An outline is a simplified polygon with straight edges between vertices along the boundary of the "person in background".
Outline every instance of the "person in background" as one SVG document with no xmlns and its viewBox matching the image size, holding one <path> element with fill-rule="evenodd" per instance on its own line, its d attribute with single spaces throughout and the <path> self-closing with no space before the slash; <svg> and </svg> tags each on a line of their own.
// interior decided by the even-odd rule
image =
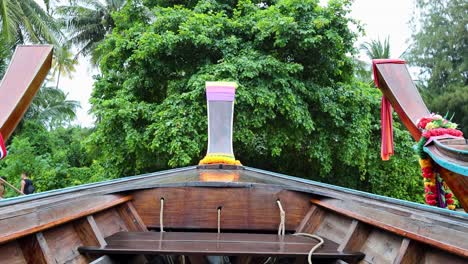
<svg viewBox="0 0 468 264">
<path fill-rule="evenodd" d="M 1 176 L 0 178 L 3 179 L 1 180 L 0 181 L 0 200 L 4 198 L 5 188 L 4 182 L 2 180 L 7 180 L 6 179 L 6 177 L 5 176 Z"/>
<path fill-rule="evenodd" d="M 21 192 L 26 195 L 34 193 L 35 189 L 35 188 L 32 181 L 28 178 L 28 174 L 25 172 L 24 171 L 21 175 L 22 180 L 21 181 Z"/>
</svg>

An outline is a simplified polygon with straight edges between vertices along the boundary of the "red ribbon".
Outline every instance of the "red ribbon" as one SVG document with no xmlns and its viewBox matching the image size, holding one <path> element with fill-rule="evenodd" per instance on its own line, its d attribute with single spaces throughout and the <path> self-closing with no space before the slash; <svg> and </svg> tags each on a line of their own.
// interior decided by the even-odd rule
<svg viewBox="0 0 468 264">
<path fill-rule="evenodd" d="M 382 96 L 381 105 L 381 156 L 382 160 L 389 160 L 394 153 L 393 134 L 393 130 L 392 107 L 390 101 L 384 96 Z M 405 61 L 400 59 L 373 59 L 372 62 L 374 82 L 377 87 L 380 87 L 379 84 L 376 64 L 385 64 L 389 63 L 396 64 L 405 64 Z"/>
<path fill-rule="evenodd" d="M 0 132 L 0 160 L 4 158 L 5 156 L 6 158 L 7 152 L 4 141 L 2 134 Z"/>
</svg>

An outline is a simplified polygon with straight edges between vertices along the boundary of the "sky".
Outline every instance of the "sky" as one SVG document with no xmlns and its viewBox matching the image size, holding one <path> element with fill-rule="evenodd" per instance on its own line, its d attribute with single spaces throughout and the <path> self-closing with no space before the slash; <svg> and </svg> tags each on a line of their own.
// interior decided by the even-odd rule
<svg viewBox="0 0 468 264">
<path fill-rule="evenodd" d="M 351 17 L 359 20 L 363 24 L 366 35 L 360 38 L 357 45 L 364 42 L 380 38 L 382 40 L 389 36 L 391 52 L 391 57 L 396 58 L 400 56 L 408 47 L 408 41 L 411 35 L 409 23 L 414 13 L 415 7 L 415 0 L 355 0 L 352 7 Z M 73 123 L 86 127 L 91 127 L 94 123 L 93 117 L 88 113 L 90 108 L 89 99 L 92 91 L 93 83 L 93 75 L 97 75 L 98 71 L 90 66 L 89 61 L 85 58 L 80 58 L 74 74 L 70 77 L 64 77 L 60 83 L 60 87 L 68 94 L 68 99 L 73 100 L 78 100 L 81 104 L 81 108 L 77 112 L 77 120 Z M 321 0 L 322 4 L 328 2 L 328 0 Z"/>
</svg>

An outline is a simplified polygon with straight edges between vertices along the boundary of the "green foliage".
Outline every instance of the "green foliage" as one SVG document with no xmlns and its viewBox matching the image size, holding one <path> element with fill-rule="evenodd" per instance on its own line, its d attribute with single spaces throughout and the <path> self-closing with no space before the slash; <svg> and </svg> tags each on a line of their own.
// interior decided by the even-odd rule
<svg viewBox="0 0 468 264">
<path fill-rule="evenodd" d="M 41 43 L 45 42 L 52 43 L 57 43 L 57 39 L 61 37 L 60 30 L 55 22 L 41 7 L 35 0 L 0 0 L 0 12 L 1 36 L 9 43 L 23 43 L 28 42 Z"/>
<path fill-rule="evenodd" d="M 106 35 L 111 32 L 114 26 L 114 22 L 112 17 L 112 13 L 120 9 L 126 1 L 124 0 L 107 0 L 103 1 L 99 0 L 82 0 L 70 2 L 68 5 L 64 5 L 57 7 L 56 12 L 59 18 L 60 23 L 70 34 L 70 42 L 78 47 L 78 55 L 91 55 L 93 63 L 97 63 L 102 56 L 96 48 L 102 41 Z"/>
<path fill-rule="evenodd" d="M 27 122 L 23 127 L 20 134 L 16 135 L 8 146 L 8 155 L 0 164 L 0 175 L 5 175 L 8 181 L 19 188 L 21 179 L 20 176 L 23 171 L 28 172 L 31 176 L 37 191 L 43 191 L 67 187 L 81 184 L 96 180 L 101 180 L 93 177 L 92 168 L 92 161 L 86 151 L 84 140 L 89 134 L 89 130 L 75 127 L 67 128 L 60 128 L 50 131 L 46 130 L 42 125 L 34 122 Z M 15 192 L 8 188 L 7 197 L 16 196 Z"/>
<path fill-rule="evenodd" d="M 365 42 L 365 43 L 361 45 L 361 49 L 365 51 L 366 55 L 371 59 L 386 59 L 390 58 L 390 50 L 389 37 L 387 37 L 383 43 L 380 39 L 376 40 L 372 40 L 371 42 Z"/>
<path fill-rule="evenodd" d="M 355 74 L 357 79 L 363 82 L 366 82 L 372 85 L 374 82 L 372 76 L 373 75 L 371 61 L 374 59 L 386 59 L 390 58 L 390 51 L 389 36 L 383 42 L 379 39 L 375 40 L 371 40 L 371 42 L 365 42 L 360 46 L 360 50 L 364 51 L 369 60 L 365 61 L 356 59 L 355 64 Z"/>
<path fill-rule="evenodd" d="M 466 26 L 468 22 L 466 11 L 468 7 L 468 2 L 464 0 L 418 0 L 417 5 L 420 12 L 420 19 L 413 21 L 413 25 L 420 25 L 412 36 L 413 42 L 407 56 L 411 64 L 421 68 L 421 88 L 427 103 L 432 111 L 444 114 L 448 111 L 456 114 L 453 122 L 458 123 L 465 134 L 468 134 L 468 64 L 466 60 L 468 47 L 468 34 Z"/>
<path fill-rule="evenodd" d="M 52 87 L 42 86 L 36 95 L 25 115 L 25 120 L 32 120 L 37 122 L 50 129 L 60 127 L 69 123 L 76 118 L 76 109 L 80 107 L 79 101 L 69 100 L 67 99 L 67 95 L 62 90 Z"/>
<path fill-rule="evenodd" d="M 381 162 L 379 154 L 379 92 L 367 84 L 356 82 L 353 77 L 354 62 L 348 55 L 354 53 L 353 46 L 356 36 L 347 26 L 354 21 L 348 18 L 350 1 L 332 1 L 324 8 L 316 0 L 300 1 L 269 1 L 258 4 L 253 1 L 178 1 L 146 1 L 130 1 L 121 11 L 114 13 L 115 29 L 99 48 L 103 56 L 100 66 L 103 73 L 97 79 L 91 100 L 98 124 L 90 139 L 90 150 L 104 177 L 109 178 L 195 164 L 206 152 L 207 132 L 204 82 L 211 80 L 226 80 L 238 82 L 234 127 L 234 143 L 236 155 L 243 164 L 400 198 L 419 201 L 422 188 L 409 134 L 397 125 L 395 133 L 397 155 L 389 162 Z"/>
</svg>

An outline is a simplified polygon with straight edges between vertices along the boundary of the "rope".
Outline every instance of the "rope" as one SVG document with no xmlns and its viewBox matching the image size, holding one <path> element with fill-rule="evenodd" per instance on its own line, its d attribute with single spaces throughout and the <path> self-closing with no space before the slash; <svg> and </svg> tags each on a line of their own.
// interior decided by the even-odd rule
<svg viewBox="0 0 468 264">
<path fill-rule="evenodd" d="M 160 232 L 164 232 L 163 222 L 164 206 L 164 198 L 161 198 L 160 201 L 161 204 L 160 209 Z"/>
<path fill-rule="evenodd" d="M 312 255 L 315 251 L 317 249 L 323 245 L 324 244 L 324 240 L 320 237 L 316 235 L 305 233 L 296 233 L 292 235 L 301 236 L 303 236 L 315 239 L 319 241 L 320 242 L 316 245 L 309 251 L 308 256 L 308 263 L 311 264 L 312 264 Z"/>
<path fill-rule="evenodd" d="M 324 244 L 324 240 L 320 237 L 316 235 L 305 233 L 296 233 L 292 235 L 308 237 L 315 239 L 319 241 L 318 245 L 317 243 L 309 252 L 308 255 L 308 264 L 312 264 L 312 254 L 319 248 Z M 280 212 L 280 222 L 278 230 L 278 235 L 282 236 L 282 238 L 285 234 L 285 224 L 286 214 L 283 208 L 279 199 L 278 198 L 277 202 Z M 264 263 L 268 263 L 271 259 L 270 258 Z"/>
<path fill-rule="evenodd" d="M 217 212 L 217 220 L 218 234 L 220 233 L 220 225 L 221 213 L 221 209 L 222 208 L 218 207 Z"/>
<path fill-rule="evenodd" d="M 284 211 L 280 201 L 278 198 L 277 202 L 280 212 L 280 222 L 278 230 L 278 235 L 283 236 L 285 235 L 285 223 L 286 215 L 285 211 Z"/>
</svg>

